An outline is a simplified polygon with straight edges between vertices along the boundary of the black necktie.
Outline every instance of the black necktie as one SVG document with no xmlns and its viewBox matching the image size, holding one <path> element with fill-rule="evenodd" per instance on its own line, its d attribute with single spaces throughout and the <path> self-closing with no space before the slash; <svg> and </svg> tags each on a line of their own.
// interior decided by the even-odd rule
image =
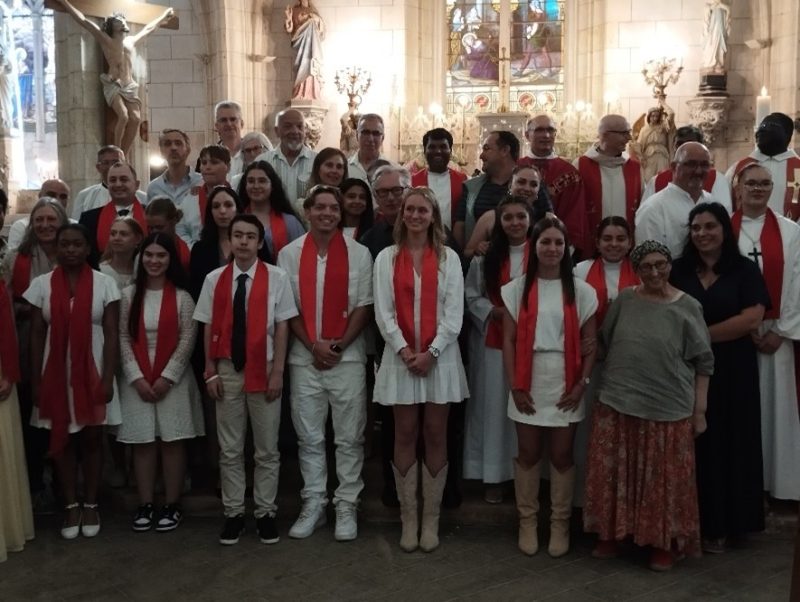
<svg viewBox="0 0 800 602">
<path fill-rule="evenodd" d="M 244 368 L 246 360 L 246 286 L 248 275 L 244 273 L 237 276 L 237 288 L 234 295 L 233 304 L 233 326 L 231 336 L 231 357 L 233 365 L 236 371 L 239 372 Z"/>
<path fill-rule="evenodd" d="M 118 211 L 118 216 L 120 217 L 124 217 L 128 215 L 129 215 L 130 211 L 127 209 L 123 209 Z"/>
</svg>

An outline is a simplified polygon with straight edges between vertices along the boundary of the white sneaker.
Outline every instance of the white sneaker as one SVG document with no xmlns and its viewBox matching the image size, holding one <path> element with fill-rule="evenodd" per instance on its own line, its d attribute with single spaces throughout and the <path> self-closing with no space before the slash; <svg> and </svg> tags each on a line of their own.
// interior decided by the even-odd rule
<svg viewBox="0 0 800 602">
<path fill-rule="evenodd" d="M 344 501 L 339 501 L 336 506 L 336 512 L 335 537 L 336 541 L 350 541 L 356 539 L 357 535 L 357 512 L 355 504 Z"/>
<path fill-rule="evenodd" d="M 289 537 L 297 539 L 307 538 L 319 527 L 325 525 L 326 521 L 325 505 L 318 499 L 307 499 L 304 502 L 298 518 L 289 531 Z"/>
</svg>

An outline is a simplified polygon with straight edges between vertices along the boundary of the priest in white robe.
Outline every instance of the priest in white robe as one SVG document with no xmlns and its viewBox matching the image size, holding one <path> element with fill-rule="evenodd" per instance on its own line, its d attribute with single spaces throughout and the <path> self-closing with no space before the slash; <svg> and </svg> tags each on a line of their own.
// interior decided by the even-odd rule
<svg viewBox="0 0 800 602">
<path fill-rule="evenodd" d="M 740 252 L 757 262 L 765 277 L 773 308 L 765 313 L 765 318 L 754 339 L 759 351 L 758 356 L 761 402 L 761 419 L 765 490 L 774 497 L 781 499 L 800 500 L 800 417 L 798 413 L 798 394 L 794 342 L 800 340 L 800 226 L 788 219 L 776 214 L 768 205 L 771 190 L 774 186 L 770 172 L 765 166 L 754 164 L 745 167 L 740 173 L 735 193 L 741 200 L 741 207 L 733 216 L 734 231 L 737 235 Z M 779 236 L 780 244 L 774 239 Z"/>
</svg>

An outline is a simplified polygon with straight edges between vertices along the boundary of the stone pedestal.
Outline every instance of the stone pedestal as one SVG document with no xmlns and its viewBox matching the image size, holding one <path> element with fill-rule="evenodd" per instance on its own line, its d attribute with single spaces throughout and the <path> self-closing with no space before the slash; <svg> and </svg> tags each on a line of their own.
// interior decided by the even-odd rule
<svg viewBox="0 0 800 602">
<path fill-rule="evenodd" d="M 707 146 L 724 145 L 725 141 L 725 125 L 727 121 L 729 110 L 733 102 L 728 96 L 698 96 L 686 102 L 689 108 L 691 123 L 699 128 L 703 133 Z"/>
<path fill-rule="evenodd" d="M 314 149 L 320 141 L 324 119 L 328 111 L 327 105 L 320 100 L 293 100 L 288 103 L 288 106 L 299 111 L 304 115 L 306 124 L 306 135 L 305 142 L 310 148 Z"/>
<path fill-rule="evenodd" d="M 727 73 L 701 73 L 700 83 L 698 96 L 705 97 L 727 97 Z"/>
</svg>

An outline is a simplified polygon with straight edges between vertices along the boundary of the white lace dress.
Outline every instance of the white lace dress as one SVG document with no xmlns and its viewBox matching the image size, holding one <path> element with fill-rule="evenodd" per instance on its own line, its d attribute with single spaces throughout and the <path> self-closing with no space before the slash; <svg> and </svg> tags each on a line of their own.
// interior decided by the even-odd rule
<svg viewBox="0 0 800 602">
<path fill-rule="evenodd" d="M 197 328 L 193 320 L 194 304 L 189 294 L 183 290 L 177 290 L 179 325 L 179 338 L 177 348 L 161 375 L 175 383 L 165 397 L 157 403 L 144 403 L 131 383 L 143 376 L 133 352 L 132 340 L 128 332 L 128 320 L 134 289 L 131 285 L 123 291 L 120 315 L 120 347 L 123 376 L 119 381 L 122 421 L 117 437 L 120 442 L 136 444 L 153 442 L 157 439 L 171 441 L 196 437 L 204 435 L 203 416 L 199 392 L 195 379 L 188 366 L 194 344 Z M 162 290 L 146 290 L 143 301 L 144 323 L 147 334 L 149 359 L 154 362 L 162 296 Z"/>
</svg>

